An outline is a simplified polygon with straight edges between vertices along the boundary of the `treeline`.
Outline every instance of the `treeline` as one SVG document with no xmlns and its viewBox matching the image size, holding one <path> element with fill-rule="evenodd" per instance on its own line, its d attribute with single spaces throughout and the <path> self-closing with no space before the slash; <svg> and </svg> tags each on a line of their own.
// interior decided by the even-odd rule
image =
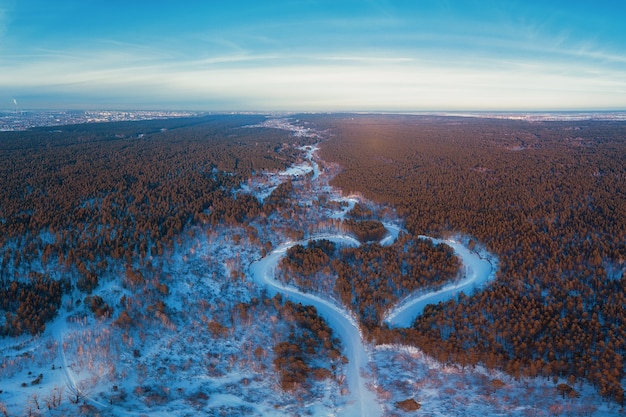
<svg viewBox="0 0 626 417">
<path fill-rule="evenodd" d="M 344 224 L 355 236 L 359 241 L 363 243 L 380 241 L 387 233 L 386 229 L 380 221 L 376 219 L 374 211 L 365 205 L 360 203 L 356 203 L 353 207 L 346 215 L 346 219 L 344 220 Z"/>
<path fill-rule="evenodd" d="M 415 324 L 415 330 L 379 333 L 379 342 L 394 337 L 413 343 L 442 360 L 463 363 L 481 363 L 506 370 L 514 375 L 552 375 L 575 379 L 583 377 L 598 387 L 600 394 L 623 404 L 624 356 L 626 352 L 626 154 L 626 124 L 622 122 L 535 122 L 437 117 L 336 115 L 332 116 L 309 116 L 319 127 L 331 129 L 334 137 L 322 145 L 321 158 L 343 165 L 343 170 L 332 182 L 346 193 L 359 192 L 374 201 L 394 206 L 412 234 L 444 235 L 459 232 L 473 236 L 499 257 L 500 265 L 497 280 L 488 290 L 429 309 Z"/>
<path fill-rule="evenodd" d="M 285 271 L 284 275 L 298 274 L 303 275 L 309 274 L 317 272 L 330 263 L 331 258 L 334 254 L 337 246 L 331 241 L 324 239 L 318 240 L 310 240 L 305 247 L 299 244 L 295 245 L 288 249 L 286 255 L 281 261 L 281 268 Z"/>
<path fill-rule="evenodd" d="M 380 221 L 374 220 L 362 220 L 358 221 L 353 219 L 347 219 L 343 222 L 359 241 L 363 243 L 380 241 L 387 233 L 385 226 Z"/>
<path fill-rule="evenodd" d="M 24 333 L 37 334 L 45 329 L 45 323 L 55 316 L 61 304 L 63 294 L 70 290 L 70 285 L 68 281 L 56 281 L 43 274 L 30 272 L 28 282 L 12 281 L 0 281 L 0 309 L 4 312 L 3 323 L 0 327 L 0 336 L 17 336 Z"/>
<path fill-rule="evenodd" d="M 347 219 L 360 220 L 372 220 L 375 215 L 372 209 L 363 204 L 356 202 L 352 208 L 346 215 Z"/>
<path fill-rule="evenodd" d="M 290 199 L 294 189 L 292 184 L 291 179 L 287 179 L 287 181 L 280 183 L 270 194 L 264 201 L 263 208 L 266 214 L 268 214 L 278 209 L 283 209 L 289 206 Z"/>
<path fill-rule="evenodd" d="M 273 350 L 275 356 L 273 363 L 275 369 L 279 376 L 281 388 L 287 391 L 291 391 L 309 384 L 312 380 L 323 380 L 329 378 L 333 375 L 332 370 L 324 367 L 315 366 L 320 356 L 331 362 L 340 360 L 339 341 L 333 337 L 333 331 L 322 318 L 318 316 L 317 311 L 314 306 L 305 306 L 286 301 L 280 310 L 281 315 L 289 322 L 293 323 L 286 339 L 274 345 Z"/>
<path fill-rule="evenodd" d="M 260 170 L 282 170 L 295 161 L 298 153 L 288 132 L 274 129 L 242 128 L 264 120 L 263 116 L 210 116 L 201 118 L 64 126 L 52 131 L 44 128 L 23 132 L 0 132 L 0 279 L 11 280 L 23 270 L 44 270 L 48 267 L 63 268 L 80 290 L 89 293 L 98 286 L 99 276 L 111 266 L 111 259 L 129 263 L 160 255 L 177 240 L 185 227 L 193 223 L 216 224 L 226 223 L 240 224 L 261 213 L 262 207 L 254 196 L 233 192 L 242 182 Z"/>
</svg>

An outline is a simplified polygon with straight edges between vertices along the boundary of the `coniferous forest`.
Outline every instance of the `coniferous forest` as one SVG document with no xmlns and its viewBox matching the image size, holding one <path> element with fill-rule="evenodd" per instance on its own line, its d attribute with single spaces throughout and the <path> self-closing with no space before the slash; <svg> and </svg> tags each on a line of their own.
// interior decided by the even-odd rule
<svg viewBox="0 0 626 417">
<path fill-rule="evenodd" d="M 262 209 L 257 199 L 247 194 L 234 195 L 233 191 L 255 171 L 285 168 L 295 160 L 288 150 L 281 150 L 284 141 L 293 141 L 286 132 L 240 127 L 264 120 L 262 116 L 223 116 L 199 118 L 64 126 L 60 129 L 39 128 L 26 132 L 4 132 L 0 138 L 0 260 L 0 298 L 5 318 L 0 334 L 9 335 L 40 332 L 59 307 L 63 293 L 74 285 L 88 295 L 98 286 L 100 275 L 106 273 L 112 261 L 133 262 L 154 255 L 160 255 L 180 239 L 185 227 L 194 224 L 241 224 L 249 217 L 258 215 Z M 45 274 L 32 272 L 30 277 L 14 276 L 21 264 L 29 265 L 33 262 L 43 268 L 51 261 L 63 266 L 69 276 L 79 276 L 72 284 L 66 279 L 55 281 Z"/>
<path fill-rule="evenodd" d="M 604 399 L 623 406 L 626 345 L 626 121 L 538 121 L 402 115 L 312 114 L 298 116 L 298 122 L 325 134 L 318 136 L 300 136 L 279 128 L 257 127 L 267 118 L 259 115 L 225 115 L 153 121 L 77 125 L 0 133 L 0 338 L 41 334 L 64 306 L 68 310 L 84 308 L 91 316 L 124 334 L 127 347 L 147 332 L 141 323 L 158 323 L 168 330 L 202 322 L 204 338 L 227 339 L 238 329 L 252 327 L 254 314 L 269 316 L 263 326 L 286 322 L 284 334 L 274 334 L 266 346 L 249 346 L 247 360 L 261 362 L 269 356 L 282 391 L 302 395 L 302 389 L 331 378 L 341 385 L 341 343 L 315 308 L 268 295 L 250 283 L 240 256 L 251 264 L 285 241 L 303 241 L 290 247 L 277 267 L 278 279 L 305 291 L 325 295 L 354 312 L 362 337 L 374 345 L 412 345 L 443 363 L 502 370 L 514 378 L 534 377 L 568 381 L 558 387 L 563 396 L 577 397 L 576 382 L 589 382 Z M 211 230 L 231 225 L 235 232 L 222 232 L 236 248 L 247 246 L 230 259 L 204 258 L 220 291 L 214 305 L 200 303 L 201 317 L 190 319 L 167 304 L 176 279 L 168 275 L 165 261 L 195 233 L 211 237 Z M 496 278 L 487 288 L 426 307 L 410 328 L 390 328 L 383 320 L 388 308 L 413 292 L 438 288 L 460 276 L 463 266 L 450 247 L 419 236 L 467 237 L 469 250 L 486 250 L 498 258 Z M 248 190 L 251 178 L 263 172 L 280 172 L 302 160 L 302 152 L 318 145 L 320 170 L 335 174 L 329 185 L 374 204 L 357 203 L 340 219 L 310 214 L 346 206 L 323 195 L 303 204 L 293 195 L 306 193 L 314 171 L 273 184 L 264 198 Z M 304 241 L 315 230 L 342 231 L 361 244 L 352 248 L 324 239 Z M 388 233 L 380 214 L 392 212 L 404 229 L 390 245 L 379 244 Z M 116 279 L 120 282 L 119 301 L 98 292 L 104 283 Z M 218 365 L 206 368 L 217 375 Z M 195 402 L 207 400 L 198 393 Z"/>
<path fill-rule="evenodd" d="M 346 193 L 358 192 L 377 202 L 392 205 L 406 222 L 409 233 L 439 235 L 461 233 L 473 236 L 498 256 L 500 264 L 496 282 L 484 291 L 470 297 L 464 296 L 427 309 L 410 330 L 381 329 L 372 335 L 379 344 L 392 340 L 413 343 L 440 360 L 471 365 L 479 363 L 505 370 L 512 375 L 555 376 L 589 380 L 603 396 L 624 404 L 623 380 L 626 349 L 626 165 L 626 124 L 622 122 L 531 122 L 507 120 L 397 116 L 334 115 L 310 118 L 332 132 L 332 139 L 322 145 L 322 159 L 338 163 L 343 169 L 331 182 Z"/>
</svg>

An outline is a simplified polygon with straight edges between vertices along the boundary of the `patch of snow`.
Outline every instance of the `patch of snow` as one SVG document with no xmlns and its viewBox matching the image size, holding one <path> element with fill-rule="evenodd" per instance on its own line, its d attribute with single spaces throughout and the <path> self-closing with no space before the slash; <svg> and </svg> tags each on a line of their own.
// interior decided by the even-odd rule
<svg viewBox="0 0 626 417">
<path fill-rule="evenodd" d="M 284 171 L 278 173 L 278 176 L 287 177 L 302 177 L 307 174 L 313 171 L 313 167 L 309 162 L 304 162 L 298 165 L 294 165 L 288 168 Z"/>
</svg>

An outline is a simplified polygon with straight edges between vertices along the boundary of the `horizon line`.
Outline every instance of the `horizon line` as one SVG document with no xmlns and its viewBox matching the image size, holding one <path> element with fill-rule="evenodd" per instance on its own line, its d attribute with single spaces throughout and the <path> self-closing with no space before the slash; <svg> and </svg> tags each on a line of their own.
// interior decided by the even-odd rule
<svg viewBox="0 0 626 417">
<path fill-rule="evenodd" d="M 448 114 L 460 114 L 464 113 L 493 114 L 562 113 L 626 113 L 626 108 L 621 108 L 609 109 L 605 108 L 593 109 L 507 109 L 492 110 L 486 109 L 474 110 L 470 109 L 452 110 L 443 109 L 421 110 L 386 110 L 382 109 L 374 110 L 300 110 L 290 110 L 286 109 L 278 110 L 264 110 L 260 109 L 254 110 L 214 109 L 210 110 L 202 109 L 188 109 L 171 107 L 155 108 L 117 108 L 113 107 L 91 108 L 70 107 L 66 108 L 54 108 L 36 107 L 27 109 L 23 108 L 19 109 L 18 114 L 37 112 L 130 112 L 144 112 L 149 113 L 164 112 L 168 112 L 216 114 L 340 114 L 344 113 L 351 114 Z M 14 114 L 16 113 L 15 109 L 6 108 L 0 110 L 0 112 Z"/>
</svg>

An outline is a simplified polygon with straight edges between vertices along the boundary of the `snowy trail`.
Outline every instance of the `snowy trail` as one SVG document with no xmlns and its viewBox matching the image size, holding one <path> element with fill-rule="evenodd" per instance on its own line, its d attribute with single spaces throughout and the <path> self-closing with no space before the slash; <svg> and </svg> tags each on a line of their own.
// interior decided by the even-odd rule
<svg viewBox="0 0 626 417">
<path fill-rule="evenodd" d="M 314 306 L 317 310 L 319 315 L 323 317 L 333 329 L 344 345 L 344 354 L 349 360 L 347 373 L 346 377 L 352 400 L 342 415 L 352 417 L 381 416 L 383 411 L 374 394 L 367 389 L 365 380 L 361 374 L 361 370 L 365 368 L 369 361 L 368 353 L 362 341 L 362 337 L 356 321 L 344 308 L 333 302 L 312 294 L 305 293 L 294 287 L 282 284 L 274 278 L 274 272 L 277 265 L 288 249 L 297 244 L 306 244 L 310 239 L 297 242 L 290 242 L 280 246 L 267 256 L 251 264 L 251 273 L 257 283 L 265 287 L 271 295 L 281 293 L 292 301 Z M 358 242 L 352 236 L 332 235 L 321 235 L 312 239 L 326 239 L 341 243 L 357 246 Z"/>
<path fill-rule="evenodd" d="M 68 396 L 72 397 L 71 401 L 78 403 L 82 400 L 98 406 L 102 409 L 107 408 L 107 405 L 95 399 L 82 389 L 77 381 L 69 363 L 68 363 L 65 352 L 64 346 L 65 332 L 59 336 L 58 344 L 59 356 L 61 357 L 63 364 L 63 371 L 65 376 L 67 389 L 68 389 Z M 125 415 L 129 415 L 129 413 L 123 412 L 121 413 Z M 136 415 L 135 413 L 130 415 Z"/>
<path fill-rule="evenodd" d="M 383 246 L 388 246 L 394 243 L 397 239 L 399 235 L 402 230 L 398 225 L 392 223 L 382 222 L 388 232 L 388 234 L 380 240 L 379 244 Z"/>
<path fill-rule="evenodd" d="M 319 176 L 320 175 L 320 171 L 318 163 L 313 159 L 314 153 L 315 153 L 319 150 L 319 146 L 309 146 L 302 149 L 306 151 L 306 159 L 311 163 L 313 171 L 313 174 L 311 178 L 312 181 L 316 180 Z"/>
</svg>

